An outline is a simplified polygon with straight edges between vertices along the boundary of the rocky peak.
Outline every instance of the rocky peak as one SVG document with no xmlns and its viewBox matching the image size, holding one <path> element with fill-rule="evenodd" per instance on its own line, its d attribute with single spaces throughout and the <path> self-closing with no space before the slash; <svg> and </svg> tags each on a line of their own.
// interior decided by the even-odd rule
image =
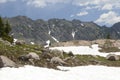
<svg viewBox="0 0 120 80">
<path fill-rule="evenodd" d="M 47 42 L 45 41 L 50 40 L 52 42 L 64 41 L 79 40 L 93 40 L 102 38 L 106 38 L 106 35 L 109 33 L 112 37 L 114 39 L 119 39 L 120 37 L 120 26 L 119 28 L 120 23 L 116 23 L 116 24 L 109 28 L 105 27 L 102 27 L 98 25 L 93 22 L 85 22 L 75 19 L 71 21 L 70 20 L 62 19 L 58 19 L 56 18 L 50 19 L 47 21 L 41 20 L 43 19 L 33 20 L 25 16 L 18 16 L 11 18 L 7 18 L 10 23 L 12 26 L 12 32 L 10 32 L 15 34 L 13 36 L 18 39 L 23 39 L 30 42 L 30 41 L 39 43 L 43 42 Z"/>
</svg>

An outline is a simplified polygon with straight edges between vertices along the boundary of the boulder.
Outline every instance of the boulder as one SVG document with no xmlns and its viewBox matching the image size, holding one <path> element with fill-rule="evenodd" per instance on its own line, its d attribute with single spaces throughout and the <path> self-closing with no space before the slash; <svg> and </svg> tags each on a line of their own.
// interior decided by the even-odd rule
<svg viewBox="0 0 120 80">
<path fill-rule="evenodd" d="M 51 59 L 52 58 L 52 54 L 50 54 L 50 50 L 46 48 L 42 50 L 42 52 L 41 57 L 45 59 Z"/>
<path fill-rule="evenodd" d="M 54 57 L 51 59 L 51 63 L 55 63 L 62 64 L 68 64 L 62 60 L 62 59 L 58 57 Z"/>
<path fill-rule="evenodd" d="M 0 68 L 5 67 L 16 67 L 16 66 L 15 62 L 14 62 L 8 58 L 4 56 L 0 56 Z"/>
<path fill-rule="evenodd" d="M 27 58 L 36 60 L 40 60 L 39 55 L 34 52 L 30 52 L 30 53 L 26 55 Z"/>
<path fill-rule="evenodd" d="M 25 43 L 25 41 L 23 40 L 18 40 L 13 44 L 20 45 L 26 44 Z"/>
<path fill-rule="evenodd" d="M 63 51 L 62 51 L 55 49 L 54 50 L 50 50 L 50 53 L 54 55 L 56 57 L 64 58 Z"/>
<path fill-rule="evenodd" d="M 118 55 L 112 54 L 108 54 L 106 57 L 106 59 L 112 61 L 116 61 L 120 59 Z"/>
</svg>

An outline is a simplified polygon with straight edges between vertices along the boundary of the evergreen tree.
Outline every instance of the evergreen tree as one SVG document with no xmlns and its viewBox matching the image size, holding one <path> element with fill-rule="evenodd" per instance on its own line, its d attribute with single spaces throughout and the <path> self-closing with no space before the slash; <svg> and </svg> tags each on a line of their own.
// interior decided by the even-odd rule
<svg viewBox="0 0 120 80">
<path fill-rule="evenodd" d="M 9 34 L 11 30 L 10 23 L 9 25 L 8 21 L 5 23 L 0 16 L 0 37 L 3 39 L 8 41 L 12 43 L 13 41 L 13 36 L 12 38 Z"/>
<path fill-rule="evenodd" d="M 7 20 L 5 27 L 5 32 L 8 36 L 11 30 L 10 24 L 9 24 Z"/>
<path fill-rule="evenodd" d="M 1 38 L 4 32 L 4 24 L 2 18 L 0 16 L 0 36 Z"/>
<path fill-rule="evenodd" d="M 111 39 L 110 34 L 107 34 L 106 39 Z"/>
</svg>

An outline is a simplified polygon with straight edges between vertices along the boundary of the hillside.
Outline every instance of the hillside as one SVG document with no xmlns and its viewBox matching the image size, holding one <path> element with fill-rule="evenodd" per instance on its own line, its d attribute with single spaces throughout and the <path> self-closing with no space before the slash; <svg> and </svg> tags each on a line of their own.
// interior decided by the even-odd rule
<svg viewBox="0 0 120 80">
<path fill-rule="evenodd" d="M 113 39 L 120 39 L 120 26 L 119 28 L 120 23 L 117 23 L 113 25 L 113 26 L 109 28 L 105 26 L 102 26 L 104 27 L 98 25 L 93 22 L 85 22 L 78 20 L 75 19 L 71 21 L 63 19 L 50 19 L 47 21 L 41 20 L 43 19 L 33 20 L 25 16 L 15 16 L 17 17 L 7 18 L 3 18 L 8 20 L 12 27 L 12 30 L 11 35 L 18 39 L 22 39 L 29 43 L 31 42 L 40 43 L 44 43 L 48 40 L 50 40 L 52 42 L 70 41 L 73 40 L 91 40 L 107 38 L 105 37 L 109 34 L 111 35 L 109 36 Z"/>
<path fill-rule="evenodd" d="M 107 58 L 107 57 L 110 53 L 110 52 L 104 53 L 106 52 L 100 52 L 101 48 L 94 44 L 90 46 L 84 46 L 80 45 L 75 47 L 76 46 L 62 47 L 50 47 L 50 49 L 47 49 L 42 46 L 38 45 L 24 44 L 19 44 L 13 45 L 8 42 L 1 39 L 0 40 L 0 68 L 5 67 L 20 67 L 26 65 L 32 65 L 42 67 L 58 69 L 57 66 L 67 66 L 72 67 L 76 66 L 93 65 L 101 65 L 119 67 L 120 65 L 120 55 L 118 51 L 116 52 L 112 52 L 115 55 L 109 58 L 111 59 Z M 115 58 L 118 57 L 119 59 Z M 120 52 L 120 49 L 119 50 Z"/>
</svg>

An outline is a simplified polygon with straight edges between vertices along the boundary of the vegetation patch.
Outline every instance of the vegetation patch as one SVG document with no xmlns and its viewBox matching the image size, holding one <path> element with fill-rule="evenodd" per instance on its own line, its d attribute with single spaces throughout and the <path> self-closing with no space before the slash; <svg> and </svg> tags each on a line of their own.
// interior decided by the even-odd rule
<svg viewBox="0 0 120 80">
<path fill-rule="evenodd" d="M 4 40 L 6 40 L 10 42 L 11 44 L 13 41 L 13 37 L 9 35 L 9 34 L 11 30 L 10 24 L 9 24 L 7 20 L 5 23 L 5 20 L 4 22 L 0 16 L 0 37 Z"/>
</svg>

